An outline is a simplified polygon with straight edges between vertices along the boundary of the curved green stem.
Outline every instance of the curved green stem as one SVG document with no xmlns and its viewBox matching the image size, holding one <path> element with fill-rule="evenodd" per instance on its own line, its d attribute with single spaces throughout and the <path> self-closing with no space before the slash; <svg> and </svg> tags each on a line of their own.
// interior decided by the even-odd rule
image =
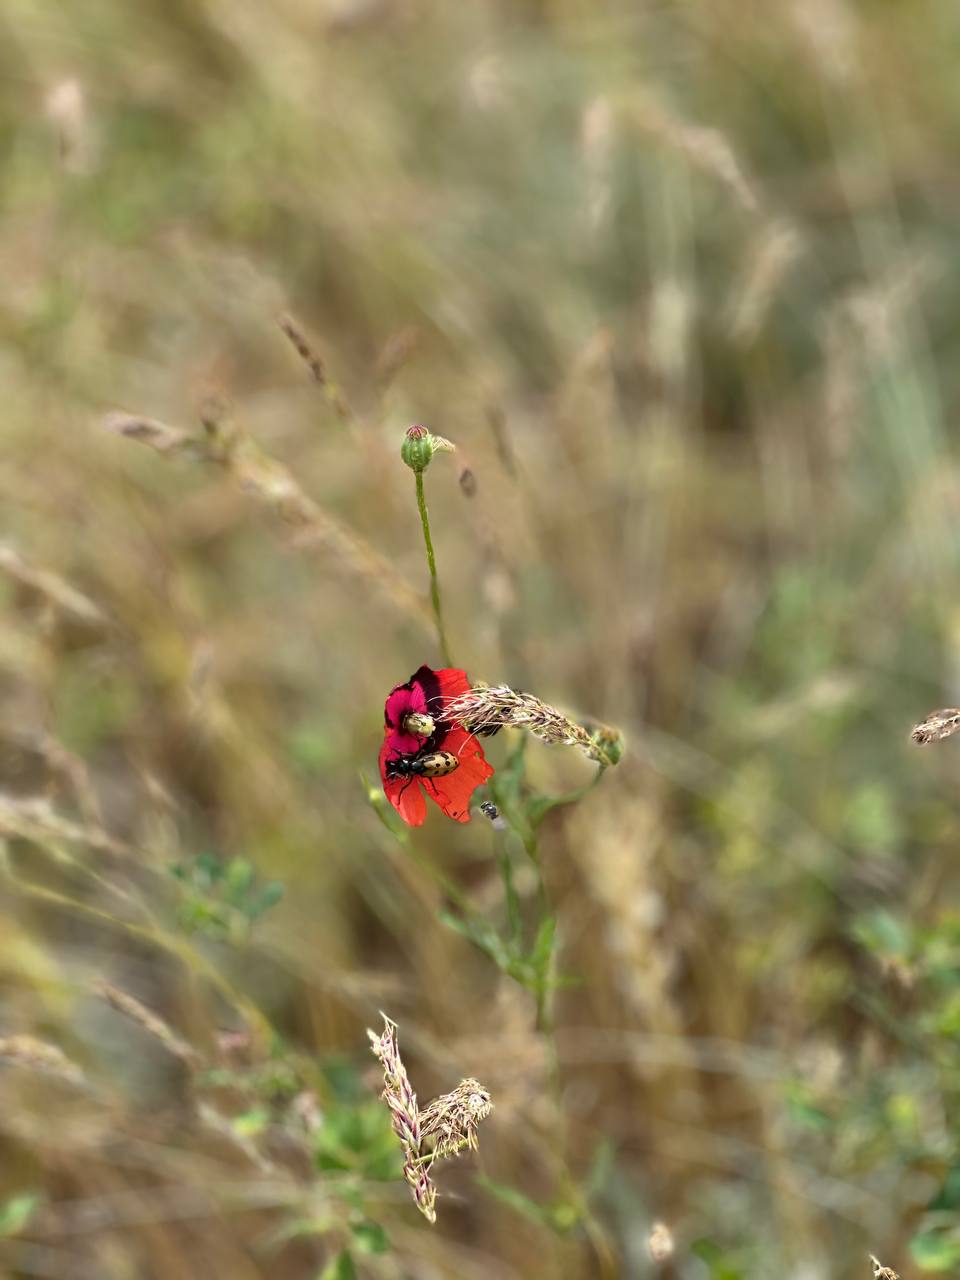
<svg viewBox="0 0 960 1280">
<path fill-rule="evenodd" d="M 422 470 L 415 472 L 417 501 L 423 532 L 431 584 L 431 598 L 442 658 L 446 666 L 453 666 L 445 631 L 442 615 L 440 593 L 428 513 L 425 500 Z"/>
</svg>

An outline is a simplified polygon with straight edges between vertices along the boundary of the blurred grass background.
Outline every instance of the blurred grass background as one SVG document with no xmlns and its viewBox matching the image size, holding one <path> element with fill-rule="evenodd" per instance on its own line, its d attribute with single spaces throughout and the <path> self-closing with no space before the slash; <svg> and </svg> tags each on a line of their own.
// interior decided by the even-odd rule
<svg viewBox="0 0 960 1280">
<path fill-rule="evenodd" d="M 868 1277 L 872 1251 L 905 1274 L 960 1274 L 960 958 L 954 744 L 917 751 L 907 731 L 931 707 L 958 702 L 960 478 L 951 428 L 958 407 L 960 15 L 950 0 L 591 0 L 276 0 L 272 5 L 8 1 L 0 15 L 2 502 L 0 673 L 0 1268 L 13 1277 L 498 1277 Z M 475 677 L 508 683 L 623 728 L 629 754 L 581 804 L 548 819 L 542 849 L 560 924 L 560 970 L 581 980 L 557 999 L 563 1119 L 550 1104 L 530 998 L 438 919 L 440 871 L 494 916 L 503 906 L 488 824 L 447 824 L 436 810 L 408 845 L 397 843 L 369 803 L 385 693 L 424 661 L 436 664 L 412 480 L 397 458 L 404 428 L 421 420 L 458 444 L 431 464 L 427 484 L 454 656 Z M 422 1099 L 474 1074 L 494 1093 L 478 1154 L 442 1168 L 438 1226 L 419 1220 L 400 1181 L 364 1032 L 382 1007 L 393 1017 Z M 175 451 L 165 458 L 101 425 L 119 409 L 194 432 L 213 405 L 387 567 L 369 568 L 275 517 L 246 476 Z M 590 773 L 576 754 L 531 745 L 532 775 L 547 789 L 578 787 Z M 276 325 L 281 310 L 297 316 L 335 385 L 318 388 Z M 168 1044 L 103 997 L 105 981 L 162 1016 L 179 1039 Z M 658 1218 L 674 1232 L 674 1259 L 655 1265 L 646 1240 Z"/>
</svg>

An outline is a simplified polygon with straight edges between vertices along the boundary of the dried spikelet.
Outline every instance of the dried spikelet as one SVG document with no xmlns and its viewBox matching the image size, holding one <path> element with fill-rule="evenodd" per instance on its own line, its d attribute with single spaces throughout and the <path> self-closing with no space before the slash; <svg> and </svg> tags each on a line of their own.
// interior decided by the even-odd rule
<svg viewBox="0 0 960 1280">
<path fill-rule="evenodd" d="M 100 826 L 90 823 L 79 823 L 60 815 L 44 797 L 31 797 L 19 798 L 0 791 L 0 836 L 20 837 L 42 846 L 59 841 L 75 843 L 122 857 L 132 856 L 134 851 L 130 847 L 114 839 Z"/>
<path fill-rule="evenodd" d="M 416 1097 L 399 1054 L 397 1039 L 397 1025 L 384 1014 L 384 1031 L 379 1035 L 368 1029 L 372 1050 L 380 1062 L 384 1072 L 384 1088 L 381 1095 L 391 1112 L 394 1131 L 401 1140 L 404 1156 L 403 1174 L 410 1187 L 415 1203 L 429 1222 L 434 1223 L 436 1219 L 435 1203 L 437 1192 L 428 1175 L 429 1163 L 424 1164 L 418 1106 Z"/>
<path fill-rule="evenodd" d="M 52 86 L 46 95 L 44 105 L 47 118 L 57 134 L 61 159 L 65 169 L 70 173 L 79 174 L 88 173 L 93 166 L 94 157 L 94 141 L 84 87 L 78 79 L 71 77 L 60 80 Z"/>
<path fill-rule="evenodd" d="M 911 739 L 916 743 L 922 745 L 946 739 L 960 730 L 960 709 L 948 708 L 932 712 L 921 722 L 914 726 L 911 732 Z"/>
<path fill-rule="evenodd" d="M 307 367 L 313 379 L 323 391 L 328 402 L 341 419 L 347 420 L 352 417 L 350 409 L 341 391 L 329 378 L 323 361 L 309 341 L 301 328 L 289 314 L 285 313 L 276 318 L 279 326 Z"/>
<path fill-rule="evenodd" d="M 57 574 L 28 564 L 13 546 L 0 543 L 0 572 L 4 573 L 16 583 L 35 593 L 61 612 L 88 626 L 103 627 L 108 621 L 101 608 Z"/>
<path fill-rule="evenodd" d="M 108 414 L 102 425 L 107 430 L 145 444 L 162 454 L 190 451 L 196 452 L 198 444 L 195 438 L 183 429 L 173 427 L 158 420 L 120 412 Z"/>
<path fill-rule="evenodd" d="M 420 330 L 414 325 L 407 325 L 389 337 L 378 355 L 376 363 L 376 374 L 378 385 L 382 391 L 386 389 L 399 371 L 413 356 L 420 341 L 421 335 Z"/>
<path fill-rule="evenodd" d="M 777 219 L 769 223 L 754 243 L 743 279 L 738 281 L 730 317 L 730 328 L 735 339 L 744 344 L 752 343 L 759 333 L 777 290 L 787 273 L 797 260 L 802 250 L 802 240 L 796 229 L 785 220 Z"/>
<path fill-rule="evenodd" d="M 147 444 L 164 454 L 184 452 L 221 465 L 245 496 L 255 499 L 296 530 L 295 544 L 299 547 L 322 547 L 336 562 L 378 590 L 399 611 L 417 620 L 426 630 L 433 627 L 424 600 L 398 576 L 397 571 L 377 551 L 305 493 L 286 467 L 262 451 L 250 438 L 237 431 L 227 433 L 212 419 L 205 422 L 206 440 L 152 420 L 115 413 L 106 420 L 106 428 Z"/>
<path fill-rule="evenodd" d="M 722 183 L 747 213 L 759 212 L 760 202 L 727 138 L 717 129 L 688 123 L 679 119 L 658 99 L 646 92 L 637 92 L 629 103 L 628 116 L 640 129 L 683 155 L 693 166 Z"/>
<path fill-rule="evenodd" d="M 429 1147 L 435 1159 L 456 1155 L 465 1148 L 476 1151 L 478 1147 L 478 1124 L 490 1114 L 492 1106 L 489 1092 L 472 1077 L 462 1081 L 452 1092 L 439 1096 L 428 1104 L 420 1114 L 421 1142 Z"/>
<path fill-rule="evenodd" d="M 505 685 L 493 686 L 477 685 L 449 703 L 445 710 L 446 717 L 459 723 L 471 733 L 488 734 L 502 727 L 523 728 L 547 744 L 575 746 L 591 759 L 604 766 L 615 764 L 619 761 L 623 748 L 622 736 L 615 730 L 602 725 L 591 730 L 572 720 L 562 712 L 528 693 L 514 690 Z"/>
<path fill-rule="evenodd" d="M 152 1037 L 172 1056 L 190 1066 L 195 1065 L 199 1055 L 170 1028 L 165 1021 L 135 998 L 105 980 L 96 983 L 96 992 L 118 1012 L 137 1024 Z"/>
<path fill-rule="evenodd" d="M 654 1262 L 664 1262 L 673 1256 L 675 1249 L 674 1240 L 669 1228 L 665 1223 L 658 1221 L 652 1226 L 647 1243 L 649 1253 Z"/>
<path fill-rule="evenodd" d="M 72 1084 L 82 1084 L 84 1079 L 82 1070 L 69 1060 L 60 1048 L 26 1035 L 0 1036 L 0 1062 L 56 1077 Z"/>
<path fill-rule="evenodd" d="M 436 1222 L 435 1206 L 437 1191 L 428 1174 L 435 1160 L 458 1155 L 463 1149 L 478 1150 L 478 1124 L 490 1114 L 492 1106 L 489 1092 L 474 1079 L 464 1079 L 452 1092 L 438 1097 L 420 1111 L 398 1049 L 396 1024 L 383 1014 L 384 1030 L 380 1035 L 368 1029 L 372 1050 L 380 1062 L 384 1073 L 384 1088 L 381 1095 L 391 1112 L 394 1130 L 402 1142 L 404 1157 L 403 1172 L 417 1206 L 430 1223 Z"/>
<path fill-rule="evenodd" d="M 893 1269 L 883 1266 L 874 1255 L 868 1255 L 873 1266 L 873 1274 L 874 1280 L 899 1280 L 899 1276 Z"/>
</svg>

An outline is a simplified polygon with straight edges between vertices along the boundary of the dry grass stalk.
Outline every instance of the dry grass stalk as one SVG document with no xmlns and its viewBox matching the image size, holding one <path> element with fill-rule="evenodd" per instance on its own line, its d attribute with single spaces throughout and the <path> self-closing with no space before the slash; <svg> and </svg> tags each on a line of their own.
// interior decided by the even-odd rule
<svg viewBox="0 0 960 1280">
<path fill-rule="evenodd" d="M 0 571 L 19 585 L 35 593 L 61 612 L 87 625 L 101 627 L 108 622 L 101 608 L 57 574 L 28 564 L 10 544 L 0 544 Z"/>
<path fill-rule="evenodd" d="M 89 823 L 79 823 L 60 815 L 45 797 L 16 797 L 0 791 L 0 836 L 17 837 L 45 846 L 56 841 L 74 843 L 121 857 L 130 857 L 133 853 L 130 847 L 112 838 L 102 827 Z"/>
<path fill-rule="evenodd" d="M 481 734 L 492 732 L 504 726 L 527 730 L 546 744 L 576 746 L 591 759 L 604 766 L 617 763 L 622 753 L 622 737 L 616 730 L 601 726 L 591 731 L 532 694 L 514 690 L 505 685 L 493 686 L 478 684 L 449 703 L 444 711 L 446 717 L 459 723 L 470 732 Z"/>
<path fill-rule="evenodd" d="M 874 1280 L 899 1280 L 899 1276 L 893 1269 L 883 1266 L 874 1255 L 869 1255 L 874 1269 L 873 1274 Z"/>
<path fill-rule="evenodd" d="M 745 212 L 756 215 L 760 210 L 760 201 L 753 185 L 749 180 L 729 140 L 718 129 L 689 123 L 677 117 L 662 100 L 647 92 L 638 92 L 628 102 L 627 117 L 641 130 L 684 156 L 692 166 L 725 186 Z"/>
<path fill-rule="evenodd" d="M 469 1078 L 462 1081 L 452 1092 L 438 1096 L 420 1112 L 421 1142 L 428 1145 L 434 1158 L 441 1158 L 458 1155 L 464 1148 L 474 1151 L 478 1150 L 478 1126 L 490 1113 L 492 1106 L 489 1092 L 475 1079 Z"/>
<path fill-rule="evenodd" d="M 329 378 L 323 361 L 298 324 L 288 313 L 282 313 L 277 319 L 280 329 L 289 340 L 307 367 L 313 379 L 320 387 L 331 406 L 340 418 L 345 421 L 352 417 L 351 411 L 341 391 Z"/>
<path fill-rule="evenodd" d="M 207 438 L 196 437 L 149 419 L 114 413 L 105 422 L 108 429 L 146 444 L 163 454 L 186 453 L 220 464 L 245 496 L 254 498 L 297 531 L 296 545 L 300 547 L 320 546 L 349 572 L 377 589 L 398 611 L 418 621 L 428 632 L 433 628 L 425 600 L 400 578 L 395 568 L 372 547 L 304 493 L 287 468 L 263 452 L 250 438 L 239 432 L 222 430 L 213 420 L 206 423 Z"/>
<path fill-rule="evenodd" d="M 465 1079 L 450 1093 L 439 1096 L 420 1111 L 397 1046 L 397 1024 L 383 1014 L 385 1027 L 381 1034 L 368 1030 L 373 1052 L 380 1062 L 384 1073 L 384 1087 L 382 1096 L 391 1112 L 394 1130 L 402 1142 L 404 1157 L 403 1172 L 417 1206 L 430 1223 L 436 1222 L 435 1206 L 437 1191 L 428 1174 L 435 1160 L 458 1155 L 463 1149 L 478 1150 L 478 1124 L 489 1115 L 492 1105 L 489 1092 L 474 1079 Z"/>
<path fill-rule="evenodd" d="M 165 1021 L 135 998 L 105 980 L 96 982 L 96 992 L 118 1012 L 137 1024 L 160 1044 L 172 1056 L 192 1067 L 197 1064 L 199 1057 L 195 1050 L 174 1032 Z"/>
<path fill-rule="evenodd" d="M 914 726 L 911 732 L 911 739 L 920 746 L 945 739 L 960 731 L 960 709 L 954 708 L 948 708 L 932 712 L 921 722 Z"/>
<path fill-rule="evenodd" d="M 403 1175 L 411 1189 L 415 1203 L 429 1222 L 434 1223 L 436 1219 L 435 1203 L 437 1192 L 428 1175 L 429 1164 L 424 1164 L 418 1105 L 416 1097 L 399 1054 L 397 1039 L 397 1025 L 384 1015 L 384 1030 L 380 1036 L 368 1029 L 373 1052 L 380 1062 L 384 1072 L 384 1087 L 382 1095 L 391 1113 L 394 1131 L 401 1140 L 404 1154 Z"/>
<path fill-rule="evenodd" d="M 59 1078 L 72 1084 L 83 1084 L 84 1076 L 80 1068 L 70 1061 L 59 1047 L 40 1041 L 29 1035 L 18 1034 L 0 1037 L 0 1063 L 5 1063 Z"/>
</svg>

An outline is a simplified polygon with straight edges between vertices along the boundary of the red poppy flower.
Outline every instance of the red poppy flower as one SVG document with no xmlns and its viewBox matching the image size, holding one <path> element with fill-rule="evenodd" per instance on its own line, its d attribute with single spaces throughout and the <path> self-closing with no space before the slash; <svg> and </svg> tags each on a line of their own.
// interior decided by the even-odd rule
<svg viewBox="0 0 960 1280">
<path fill-rule="evenodd" d="M 392 689 L 385 705 L 385 734 L 379 757 L 380 773 L 385 794 L 407 825 L 418 826 L 424 822 L 426 811 L 425 793 L 431 797 L 448 817 L 460 822 L 469 821 L 469 801 L 475 789 L 494 773 L 476 737 L 458 725 L 443 719 L 443 711 L 448 702 L 470 688 L 466 673 L 459 669 L 434 670 L 423 665 L 408 681 Z M 416 772 L 426 757 L 433 757 L 444 752 L 457 761 L 456 766 L 435 777 Z M 413 721 L 423 726 L 424 733 L 412 732 L 408 717 L 412 715 L 425 719 Z M 445 770 L 447 762 L 437 765 Z"/>
</svg>

